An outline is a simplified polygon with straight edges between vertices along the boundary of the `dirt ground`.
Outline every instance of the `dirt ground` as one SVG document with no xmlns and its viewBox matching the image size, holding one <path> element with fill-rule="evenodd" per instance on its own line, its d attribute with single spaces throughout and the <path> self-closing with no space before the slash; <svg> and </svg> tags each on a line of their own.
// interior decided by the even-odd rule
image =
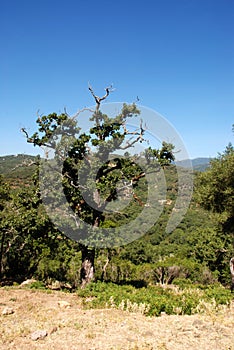
<svg viewBox="0 0 234 350">
<path fill-rule="evenodd" d="M 130 313 L 114 309 L 99 309 L 85 310 L 82 306 L 81 299 L 75 294 L 69 294 L 61 292 L 49 292 L 11 288 L 9 289 L 0 288 L 0 349 L 5 350 L 32 350 L 36 349 L 53 350 L 153 350 L 217 350 L 234 350 L 234 305 L 227 309 L 207 315 L 175 316 L 146 317 L 140 314 Z M 38 330 L 45 330 L 48 335 L 42 339 L 32 340 L 32 333 Z"/>
</svg>

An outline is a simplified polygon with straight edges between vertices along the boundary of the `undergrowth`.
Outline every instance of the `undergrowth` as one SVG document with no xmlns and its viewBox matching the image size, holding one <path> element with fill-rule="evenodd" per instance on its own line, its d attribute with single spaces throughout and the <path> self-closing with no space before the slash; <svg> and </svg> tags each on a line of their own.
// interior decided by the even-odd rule
<svg viewBox="0 0 234 350">
<path fill-rule="evenodd" d="M 174 314 L 188 315 L 205 312 L 208 307 L 214 311 L 216 311 L 224 305 L 228 306 L 233 298 L 231 292 L 220 285 L 204 286 L 199 286 L 195 288 L 191 286 L 182 289 L 177 286 L 168 287 L 156 286 L 151 286 L 140 288 L 136 288 L 130 285 L 119 285 L 111 283 L 96 282 L 90 284 L 84 289 L 77 291 L 78 295 L 83 298 L 83 303 L 86 308 L 114 308 L 144 314 L 148 316 L 158 316 L 163 312 L 169 315 Z"/>
</svg>

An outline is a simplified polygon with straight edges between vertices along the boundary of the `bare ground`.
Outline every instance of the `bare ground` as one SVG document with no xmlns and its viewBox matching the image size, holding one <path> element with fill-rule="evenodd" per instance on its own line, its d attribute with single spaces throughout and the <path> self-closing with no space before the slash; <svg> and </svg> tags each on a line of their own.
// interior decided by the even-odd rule
<svg viewBox="0 0 234 350">
<path fill-rule="evenodd" d="M 50 293 L 23 289 L 2 289 L 0 291 L 0 350 L 32 350 L 36 349 L 53 350 L 143 350 L 228 350 L 234 350 L 234 303 L 230 308 L 224 309 L 218 313 L 212 313 L 208 315 L 174 316 L 146 317 L 140 314 L 130 313 L 114 309 L 99 309 L 85 310 L 82 306 L 81 299 L 75 294 L 69 294 L 61 292 L 54 292 Z M 44 339 L 32 340 L 30 335 L 37 330 L 46 330 L 48 335 Z M 6 307 L 14 309 L 14 313 L 7 315 L 1 314 Z M 70 304 L 62 305 L 61 300 Z"/>
</svg>

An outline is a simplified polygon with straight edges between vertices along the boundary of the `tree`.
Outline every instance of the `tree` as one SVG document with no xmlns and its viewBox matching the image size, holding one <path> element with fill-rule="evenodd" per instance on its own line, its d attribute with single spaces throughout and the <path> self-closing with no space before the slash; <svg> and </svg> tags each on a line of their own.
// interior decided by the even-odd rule
<svg viewBox="0 0 234 350">
<path fill-rule="evenodd" d="M 1 223 L 0 227 L 1 231 L 1 242 L 0 255 L 1 279 L 7 278 L 5 279 L 14 278 L 16 281 L 29 276 L 36 270 L 39 256 L 40 255 L 39 250 L 40 244 L 44 244 L 52 226 L 41 205 L 41 201 L 38 195 L 37 185 L 26 186 L 16 190 L 10 189 L 2 182 L 0 185 L 1 209 Z M 35 240 L 38 243 L 35 245 Z"/>
<path fill-rule="evenodd" d="M 38 146 L 45 146 L 47 154 L 52 150 L 54 156 L 52 160 L 48 158 L 43 164 L 40 174 L 41 188 L 41 195 L 54 220 L 65 233 L 69 231 L 68 236 L 72 238 L 78 242 L 82 253 L 81 278 L 82 288 L 94 278 L 94 264 L 96 248 L 106 246 L 112 247 L 116 244 L 121 245 L 127 237 L 123 237 L 120 228 L 120 223 L 130 223 L 145 206 L 147 199 L 147 191 L 143 191 L 141 199 L 138 194 L 138 184 L 142 183 L 143 188 L 146 177 L 148 188 L 151 178 L 155 186 L 155 174 L 160 172 L 160 164 L 165 165 L 170 163 L 174 159 L 173 152 L 173 145 L 164 142 L 161 150 L 149 150 L 151 161 L 145 159 L 142 155 L 125 152 L 124 156 L 120 155 L 125 151 L 133 150 L 135 144 L 144 142 L 145 129 L 141 120 L 138 129 L 132 130 L 127 128 L 127 119 L 139 116 L 140 112 L 134 103 L 130 105 L 124 104 L 120 113 L 113 118 L 101 112 L 100 105 L 109 95 L 112 87 L 106 87 L 104 97 L 97 96 L 90 85 L 89 90 L 96 103 L 94 110 L 86 108 L 78 112 L 75 116 L 71 117 L 65 112 L 59 115 L 55 113 L 44 116 L 39 116 L 37 120 L 38 131 L 30 137 L 25 129 L 21 130 L 25 133 L 28 142 Z M 92 125 L 87 132 L 82 132 L 77 121 L 84 110 L 91 113 L 90 121 Z M 111 203 L 118 202 L 119 198 L 125 200 L 127 208 L 118 210 L 116 205 L 112 211 Z M 151 217 L 156 207 L 149 209 L 145 216 Z M 137 231 L 141 230 L 141 222 L 145 218 L 139 217 Z M 132 240 L 139 238 L 139 233 L 134 231 Z M 64 204 L 64 195 L 67 200 Z M 62 190 L 59 186 L 62 182 Z M 160 186 L 160 176 L 158 182 Z"/>
<path fill-rule="evenodd" d="M 196 193 L 198 202 L 206 209 L 214 212 L 219 214 L 219 218 L 225 232 L 234 233 L 233 228 L 234 230 L 234 148 L 230 142 L 223 154 L 219 154 L 219 156 L 212 161 L 208 170 L 198 176 L 197 183 L 197 189 Z"/>
<path fill-rule="evenodd" d="M 221 268 L 217 267 L 223 275 L 227 274 L 227 268 L 230 257 L 233 253 L 234 241 L 233 242 L 234 234 L 234 149 L 231 143 L 229 143 L 224 152 L 218 155 L 218 157 L 211 161 L 210 167 L 203 173 L 199 174 L 197 179 L 196 194 L 197 201 L 206 209 L 216 213 L 218 223 L 221 227 L 221 233 L 217 230 L 216 234 L 222 242 L 223 248 L 215 252 L 215 254 L 219 253 L 218 261 Z M 226 272 L 224 271 L 226 266 Z"/>
</svg>

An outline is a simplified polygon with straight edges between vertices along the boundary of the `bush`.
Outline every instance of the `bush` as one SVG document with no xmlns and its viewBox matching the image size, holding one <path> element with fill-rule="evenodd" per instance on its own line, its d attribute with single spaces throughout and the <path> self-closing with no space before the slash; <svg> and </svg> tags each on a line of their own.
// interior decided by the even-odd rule
<svg viewBox="0 0 234 350">
<path fill-rule="evenodd" d="M 200 288 L 196 288 L 192 285 L 188 286 L 183 290 L 175 287 L 167 288 L 160 286 L 151 286 L 140 288 L 135 288 L 130 285 L 124 285 L 122 286 L 111 283 L 96 282 L 98 283 L 92 283 L 82 290 L 78 290 L 77 292 L 79 296 L 83 297 L 84 306 L 88 308 L 97 308 L 112 307 L 128 311 L 139 312 L 151 316 L 157 316 L 164 312 L 167 314 L 185 314 L 189 315 L 199 311 L 199 306 L 201 302 L 215 304 L 215 305 L 226 304 L 228 305 L 233 297 L 230 292 L 219 285 L 213 286 L 200 286 Z"/>
</svg>

